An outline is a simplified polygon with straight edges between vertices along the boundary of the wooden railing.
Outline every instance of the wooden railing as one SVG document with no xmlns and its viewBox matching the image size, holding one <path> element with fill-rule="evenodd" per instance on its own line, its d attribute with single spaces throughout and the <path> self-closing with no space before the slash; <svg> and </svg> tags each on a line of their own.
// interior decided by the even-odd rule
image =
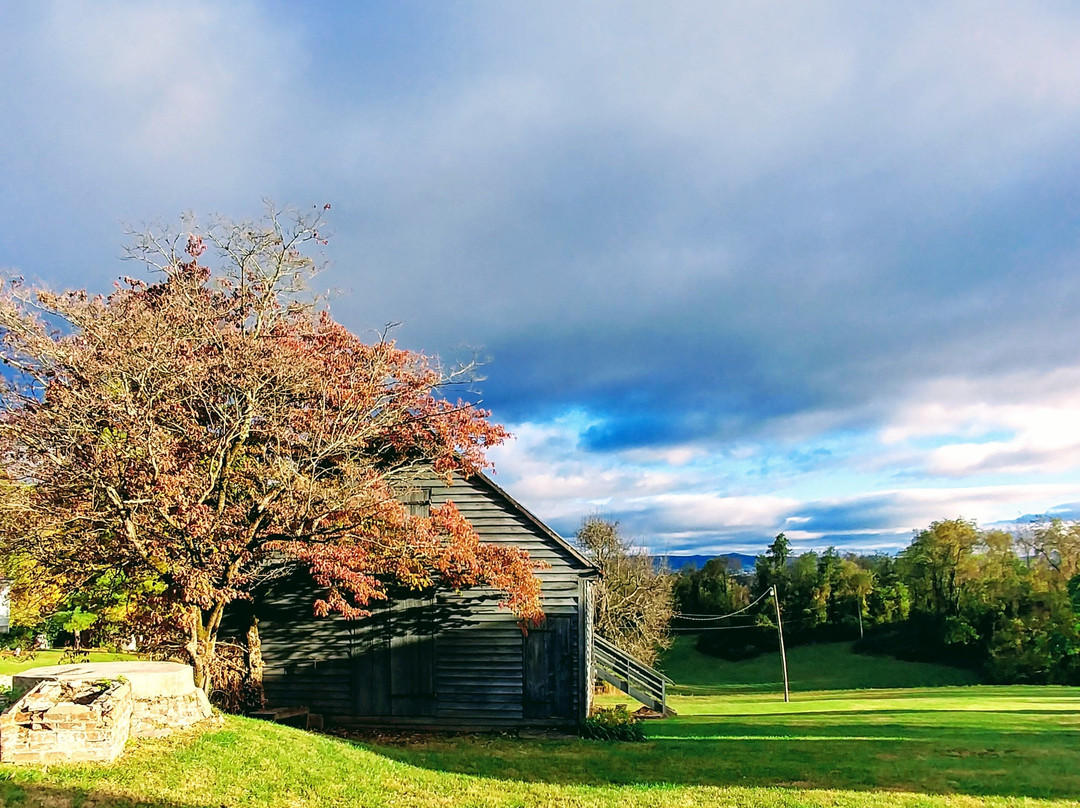
<svg viewBox="0 0 1080 808">
<path fill-rule="evenodd" d="M 674 683 L 661 673 L 646 665 L 605 639 L 595 635 L 593 645 L 593 658 L 596 675 L 600 678 L 654 710 L 663 714 L 673 714 L 666 704 L 666 685 Z"/>
</svg>

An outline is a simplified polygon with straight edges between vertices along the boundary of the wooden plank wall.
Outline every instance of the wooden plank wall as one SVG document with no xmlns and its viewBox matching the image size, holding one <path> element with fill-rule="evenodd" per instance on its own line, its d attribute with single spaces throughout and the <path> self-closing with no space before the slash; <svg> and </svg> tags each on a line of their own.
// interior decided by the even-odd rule
<svg viewBox="0 0 1080 808">
<path fill-rule="evenodd" d="M 354 720 L 376 723 L 420 723 L 453 726 L 505 726 L 523 722 L 568 721 L 584 716 L 589 695 L 582 578 L 592 571 L 482 480 L 447 484 L 433 475 L 420 481 L 420 490 L 409 497 L 420 508 L 426 500 L 434 507 L 451 500 L 487 543 L 521 546 L 547 567 L 539 571 L 545 613 L 553 618 L 551 625 L 526 638 L 512 613 L 500 605 L 501 593 L 480 587 L 460 593 L 440 593 L 428 605 L 435 630 L 429 633 L 402 622 L 400 610 L 418 608 L 415 600 L 381 609 L 376 617 L 354 622 L 311 616 L 312 586 L 296 580 L 278 590 L 260 617 L 267 695 L 273 705 L 305 704 L 340 724 Z M 571 692 L 547 698 L 559 701 L 557 715 L 543 716 L 529 693 L 546 693 L 558 687 Z"/>
<path fill-rule="evenodd" d="M 316 618 L 313 613 L 314 586 L 306 576 L 299 575 L 281 582 L 264 601 L 259 611 L 259 628 L 265 664 L 264 682 L 269 703 L 276 706 L 310 706 L 312 711 L 328 715 L 347 713 L 353 710 L 352 665 L 352 648 L 357 624 L 338 618 Z"/>
</svg>

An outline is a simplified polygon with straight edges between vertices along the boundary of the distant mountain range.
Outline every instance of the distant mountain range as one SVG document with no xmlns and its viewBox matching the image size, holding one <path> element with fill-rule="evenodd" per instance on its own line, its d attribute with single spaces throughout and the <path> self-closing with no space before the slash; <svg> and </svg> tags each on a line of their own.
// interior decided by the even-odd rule
<svg viewBox="0 0 1080 808">
<path fill-rule="evenodd" d="M 699 555 L 681 555 L 673 554 L 665 556 L 655 556 L 657 564 L 666 563 L 669 569 L 676 572 L 688 566 L 697 569 L 702 568 L 706 562 L 714 558 L 726 558 L 732 560 L 743 572 L 753 572 L 757 558 L 753 555 L 737 553 L 725 553 L 723 554 Z"/>
</svg>

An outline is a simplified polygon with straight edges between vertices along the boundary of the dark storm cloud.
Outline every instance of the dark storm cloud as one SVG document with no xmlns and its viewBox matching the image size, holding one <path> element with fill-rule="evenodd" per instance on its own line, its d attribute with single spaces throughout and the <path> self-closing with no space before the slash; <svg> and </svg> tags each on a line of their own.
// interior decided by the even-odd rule
<svg viewBox="0 0 1080 808">
<path fill-rule="evenodd" d="M 551 408 L 584 404 L 608 420 L 588 437 L 593 448 L 729 437 L 798 413 L 838 412 L 841 425 L 853 429 L 880 415 L 913 379 L 964 373 L 991 375 L 1017 368 L 1052 368 L 1071 361 L 1080 345 L 1069 314 L 1080 301 L 1075 262 L 1062 234 L 1075 230 L 1072 196 L 1064 191 L 1049 203 L 1020 194 L 1006 206 L 986 202 L 939 232 L 926 231 L 917 239 L 887 238 L 896 223 L 883 217 L 874 236 L 859 243 L 859 263 L 833 268 L 826 250 L 812 240 L 784 247 L 764 235 L 735 270 L 720 270 L 718 278 L 698 278 L 676 293 L 639 296 L 616 276 L 607 292 L 595 293 L 570 280 L 549 302 L 534 293 L 502 304 L 551 325 L 488 336 L 486 346 L 493 357 L 488 397 L 513 418 L 532 417 Z M 1031 226 L 1003 225 L 1011 211 Z M 1016 243 L 1026 239 L 1041 244 L 1037 250 Z M 889 242 L 875 252 L 873 239 Z"/>
<path fill-rule="evenodd" d="M 296 4 L 247 0 L 136 3 L 115 0 L 0 7 L 0 179 L 0 263 L 55 286 L 83 285 L 102 291 L 121 273 L 121 225 L 194 211 L 256 217 L 263 195 L 301 205 L 332 202 L 330 268 L 317 284 L 341 290 L 334 314 L 356 332 L 398 321 L 401 343 L 447 357 L 470 345 L 491 358 L 479 390 L 499 421 L 550 423 L 565 413 L 585 413 L 560 450 L 618 466 L 627 450 L 688 447 L 727 458 L 737 449 L 763 455 L 748 488 L 768 489 L 772 462 L 792 472 L 840 469 L 846 458 L 821 446 L 845 435 L 871 467 L 874 438 L 929 380 L 957 380 L 1001 405 L 1031 403 L 1018 378 L 1075 366 L 1080 355 L 1080 151 L 1080 12 L 1066 5 L 987 3 L 867 6 L 863 4 L 557 3 Z M 826 541 L 883 541 L 915 518 L 885 499 L 852 500 L 853 481 L 836 503 L 811 502 L 801 514 Z M 798 504 L 749 528 L 690 526 L 658 511 L 626 509 L 626 517 L 682 543 L 743 540 L 782 529 Z M 942 466 L 941 475 L 992 474 L 1007 461 L 1034 473 L 1062 455 L 1053 439 L 1025 443 L 1022 429 L 1008 422 L 1021 437 L 982 464 Z M 919 480 L 927 464 L 911 452 L 880 456 L 870 489 Z"/>
<path fill-rule="evenodd" d="M 588 434 L 587 446 L 598 449 L 728 436 L 753 431 L 796 413 L 832 413 L 836 425 L 858 429 L 879 419 L 912 380 L 954 373 L 993 374 L 1019 367 L 1054 367 L 1076 355 L 1076 338 L 1067 321 L 1079 297 L 1075 277 L 1077 160 L 1070 145 L 1077 128 L 1075 82 L 1063 76 L 1057 37 L 1026 67 L 1040 92 L 976 68 L 988 55 L 972 51 L 962 26 L 938 34 L 957 46 L 950 62 L 925 50 L 936 34 L 906 26 L 879 51 L 864 49 L 855 38 L 883 21 L 864 16 L 824 33 L 811 14 L 803 42 L 810 79 L 793 78 L 781 63 L 760 62 L 761 97 L 754 100 L 717 72 L 714 92 L 677 82 L 699 105 L 667 107 L 654 85 L 631 97 L 625 88 L 643 73 L 604 42 L 599 49 L 612 63 L 558 50 L 576 39 L 567 32 L 499 52 L 516 68 L 508 95 L 472 102 L 496 118 L 492 128 L 464 128 L 486 148 L 476 149 L 436 117 L 417 138 L 450 167 L 409 178 L 407 204 L 393 205 L 396 252 L 372 259 L 405 268 L 382 299 L 406 324 L 403 339 L 442 346 L 464 335 L 494 356 L 486 398 L 509 418 L 541 417 L 561 407 L 585 406 L 605 420 Z M 640 36 L 645 14 L 612 22 L 610 38 Z M 599 68 L 569 86 L 562 66 L 577 61 Z M 1024 55 L 999 51 L 987 65 L 1002 71 Z M 657 28 L 658 53 L 681 47 L 664 36 L 666 21 Z M 826 45 L 850 60 L 846 71 L 831 64 Z M 778 128 L 749 137 L 763 117 L 776 119 Z M 619 101 L 586 106 L 608 87 Z M 1009 41 L 999 25 L 982 36 Z M 618 86 L 611 65 L 627 68 Z M 1048 104 L 1056 87 L 1063 104 Z M 668 116 L 648 116 L 651 104 Z M 694 64 L 710 67 L 702 51 Z"/>
<path fill-rule="evenodd" d="M 573 150 L 557 137 L 527 144 L 528 166 L 512 155 L 498 165 L 506 189 L 496 210 L 469 187 L 464 176 L 420 203 L 422 216 L 402 209 L 396 230 L 442 220 L 442 207 L 423 213 L 425 205 L 481 205 L 458 232 L 440 232 L 435 250 L 427 238 L 394 237 L 396 253 L 370 257 L 370 265 L 396 264 L 395 286 L 374 299 L 406 323 L 401 335 L 415 344 L 446 345 L 462 339 L 483 345 L 493 358 L 486 393 L 510 418 L 533 417 L 561 406 L 585 405 L 626 426 L 599 431 L 596 446 L 622 445 L 638 438 L 682 440 L 751 428 L 798 411 L 836 411 L 854 428 L 858 413 L 873 419 L 914 379 L 959 372 L 990 375 L 1014 368 L 1054 367 L 1076 355 L 1077 335 L 1068 322 L 1080 295 L 1076 272 L 1078 160 L 1065 142 L 1022 177 L 999 176 L 995 164 L 974 166 L 976 187 L 1001 185 L 985 195 L 956 180 L 944 183 L 933 166 L 896 162 L 895 142 L 877 147 L 893 161 L 876 173 L 852 176 L 842 143 L 820 145 L 816 161 L 729 188 L 720 169 L 635 153 L 616 171 L 602 145 L 576 142 Z M 358 305 L 354 319 L 372 316 Z M 645 135 L 621 132 L 624 141 Z M 663 420 L 665 430 L 646 426 Z"/>
<path fill-rule="evenodd" d="M 829 535 L 848 533 L 855 531 L 883 531 L 907 517 L 910 508 L 900 501 L 895 493 L 866 496 L 853 501 L 834 503 L 807 503 L 798 512 L 798 526 L 800 530 Z"/>
<path fill-rule="evenodd" d="M 294 21 L 285 7 L 239 3 L 193 10 L 193 61 L 206 50 L 211 67 L 187 81 L 156 62 L 140 77 L 138 54 L 112 64 L 103 54 L 67 88 L 61 49 L 76 31 L 58 11 L 36 27 L 9 11 L 12 25 L 32 28 L 12 55 L 40 68 L 33 96 L 9 88 L 14 112 L 6 126 L 26 205 L 5 204 L 6 259 L 66 280 L 104 283 L 126 269 L 107 259 L 85 272 L 54 273 L 58 253 L 72 262 L 93 220 L 92 256 L 119 254 L 119 227 L 102 226 L 102 213 L 135 221 L 197 204 L 229 210 L 241 189 L 334 201 L 334 266 L 321 282 L 346 289 L 336 311 L 357 330 L 403 320 L 398 336 L 411 346 L 446 354 L 464 341 L 492 355 L 484 396 L 505 419 L 536 418 L 567 407 L 585 407 L 604 420 L 586 436 L 585 447 L 597 450 L 749 435 L 797 414 L 831 414 L 834 429 L 873 424 L 913 379 L 959 371 L 988 375 L 1015 367 L 1054 366 L 1076 355 L 1078 336 L 1068 325 L 1080 297 L 1075 266 L 1080 158 L 1073 147 L 1080 124 L 1078 86 L 1065 45 L 1080 31 L 1079 20 L 1058 11 L 975 20 L 973 7 L 941 8 L 923 18 L 829 6 L 796 12 L 768 4 L 752 11 L 689 3 L 677 13 L 643 4 L 627 14 L 603 5 L 531 10 L 467 3 L 432 16 L 331 5 L 304 20 L 286 46 L 300 70 L 267 67 Z M 139 13 L 115 3 L 93 22 L 135 36 L 173 19 L 167 3 Z M 244 47 L 223 62 L 214 26 L 249 26 Z M 52 149 L 78 168 L 53 188 L 42 173 Z M 46 251 L 39 247 L 56 215 L 79 234 Z M 76 205 L 75 181 L 101 191 L 101 205 Z M 109 123 L 92 117 L 94 93 L 108 98 Z M 78 136 L 52 127 L 63 111 L 81 128 Z M 274 113 L 273 97 L 292 98 L 295 114 Z"/>
</svg>

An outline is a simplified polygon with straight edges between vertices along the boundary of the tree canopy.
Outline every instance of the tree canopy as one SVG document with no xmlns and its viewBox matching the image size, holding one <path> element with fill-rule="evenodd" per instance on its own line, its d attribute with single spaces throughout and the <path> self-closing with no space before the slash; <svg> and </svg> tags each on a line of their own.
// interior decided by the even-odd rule
<svg viewBox="0 0 1080 808">
<path fill-rule="evenodd" d="M 153 282 L 125 277 L 107 297 L 80 290 L 55 293 L 9 279 L 0 286 L 0 357 L 9 370 L 0 380 L 0 486 L 5 516 L 0 532 L 8 553 L 31 561 L 37 574 L 83 589 L 111 575 L 148 594 L 159 626 L 174 632 L 194 664 L 199 685 L 208 686 L 222 617 L 230 603 L 251 598 L 261 582 L 299 564 L 308 569 L 321 590 L 311 607 L 319 614 L 361 618 L 392 584 L 417 589 L 488 584 L 506 592 L 506 604 L 526 622 L 541 617 L 538 580 L 524 550 L 484 545 L 451 502 L 423 516 L 411 515 L 398 498 L 421 470 L 466 477 L 487 467 L 486 450 L 508 437 L 486 410 L 447 394 L 470 378 L 467 367 L 448 371 L 432 358 L 400 348 L 384 335 L 370 344 L 354 336 L 304 293 L 315 266 L 308 249 L 320 242 L 321 213 L 269 211 L 263 222 L 217 221 L 205 228 L 190 220 L 184 229 L 138 235 L 129 254 L 156 273 Z"/>
</svg>

